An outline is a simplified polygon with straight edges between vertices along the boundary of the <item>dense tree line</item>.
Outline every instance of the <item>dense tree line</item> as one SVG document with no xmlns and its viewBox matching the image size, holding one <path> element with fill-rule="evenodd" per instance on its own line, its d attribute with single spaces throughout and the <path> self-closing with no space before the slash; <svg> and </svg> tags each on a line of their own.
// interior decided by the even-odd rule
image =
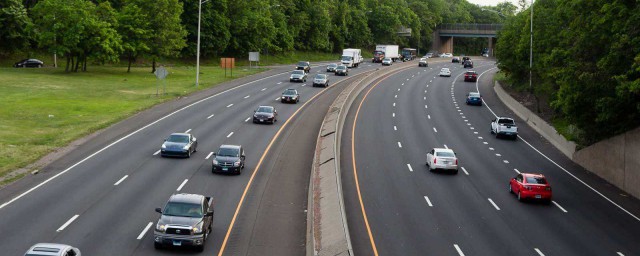
<svg viewBox="0 0 640 256">
<path fill-rule="evenodd" d="M 348 47 L 370 48 L 376 44 L 396 44 L 406 47 L 426 49 L 430 48 L 432 32 L 439 23 L 461 23 L 470 22 L 499 23 L 504 19 L 493 12 L 482 11 L 481 7 L 462 0 L 244 0 L 240 1 L 212 0 L 202 4 L 201 41 L 201 54 L 204 58 L 225 55 L 246 56 L 249 51 L 280 53 L 294 50 L 336 52 Z M 86 70 L 87 60 L 98 63 L 118 61 L 122 58 L 127 59 L 130 66 L 136 57 L 144 56 L 154 61 L 160 57 L 193 57 L 196 53 L 198 10 L 198 0 L 11 0 L 0 0 L 0 21 L 3 25 L 0 35 L 0 55 L 38 50 L 55 53 L 66 58 L 68 71 Z M 516 7 L 506 2 L 497 6 L 488 8 L 513 15 Z M 401 37 L 396 33 L 401 26 L 412 29 L 411 37 Z"/>
<path fill-rule="evenodd" d="M 640 125 L 640 29 L 640 6 L 638 1 L 614 0 L 539 0 L 534 3 L 533 33 L 534 37 L 533 50 L 533 92 L 536 96 L 549 98 L 550 106 L 554 108 L 558 117 L 566 120 L 573 126 L 580 144 L 587 145 L 602 139 L 627 131 Z M 529 85 L 528 79 L 529 75 L 530 19 L 529 10 L 525 10 L 507 21 L 500 35 L 497 45 L 497 53 L 499 60 L 499 66 L 514 86 L 526 89 Z"/>
</svg>

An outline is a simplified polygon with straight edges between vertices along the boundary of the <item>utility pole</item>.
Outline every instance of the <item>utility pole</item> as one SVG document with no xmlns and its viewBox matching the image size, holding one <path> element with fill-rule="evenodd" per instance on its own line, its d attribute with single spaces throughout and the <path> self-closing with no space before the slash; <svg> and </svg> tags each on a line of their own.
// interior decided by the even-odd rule
<svg viewBox="0 0 640 256">
<path fill-rule="evenodd" d="M 530 23 L 530 53 L 529 78 L 530 89 L 533 94 L 532 81 L 532 68 L 533 52 L 532 48 L 533 44 L 533 0 L 531 0 L 531 4 L 530 8 L 531 12 Z"/>
<path fill-rule="evenodd" d="M 198 16 L 198 26 L 197 45 L 197 55 L 196 74 L 196 82 L 195 84 L 196 88 L 198 87 L 199 83 L 199 73 L 200 48 L 200 38 L 201 18 L 201 10 L 202 4 L 208 2 L 209 0 L 204 1 L 200 0 L 197 1 L 199 1 Z"/>
</svg>

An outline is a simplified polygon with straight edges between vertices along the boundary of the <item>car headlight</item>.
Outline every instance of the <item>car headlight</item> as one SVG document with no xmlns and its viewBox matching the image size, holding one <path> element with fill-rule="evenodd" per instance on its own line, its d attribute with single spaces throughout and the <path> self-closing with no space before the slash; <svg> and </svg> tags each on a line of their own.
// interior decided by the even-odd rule
<svg viewBox="0 0 640 256">
<path fill-rule="evenodd" d="M 212 164 L 217 166 L 219 164 L 217 160 L 218 159 L 213 159 Z"/>
<path fill-rule="evenodd" d="M 188 150 L 189 149 L 189 145 L 187 145 L 183 147 L 183 150 Z"/>
<path fill-rule="evenodd" d="M 198 234 L 203 232 L 202 227 L 202 225 L 203 227 L 202 222 L 201 222 L 191 229 L 194 234 Z"/>
<path fill-rule="evenodd" d="M 166 149 L 166 145 L 164 144 L 162 144 L 161 148 L 164 149 Z"/>
<path fill-rule="evenodd" d="M 157 223 L 156 227 L 156 231 L 161 232 L 165 232 L 166 230 L 166 226 L 164 224 L 158 223 Z"/>
<path fill-rule="evenodd" d="M 241 163 L 240 161 L 236 161 L 238 162 L 234 162 L 234 167 L 239 167 Z"/>
</svg>

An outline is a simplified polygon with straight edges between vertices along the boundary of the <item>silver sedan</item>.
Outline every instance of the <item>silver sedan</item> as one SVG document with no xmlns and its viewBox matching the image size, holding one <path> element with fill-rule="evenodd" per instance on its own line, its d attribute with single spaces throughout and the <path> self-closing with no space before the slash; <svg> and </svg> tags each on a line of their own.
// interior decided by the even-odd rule
<svg viewBox="0 0 640 256">
<path fill-rule="evenodd" d="M 427 154 L 427 158 L 426 163 L 430 171 L 440 170 L 451 171 L 455 174 L 459 173 L 458 172 L 458 160 L 456 155 L 453 150 L 444 148 L 434 148 Z"/>
</svg>

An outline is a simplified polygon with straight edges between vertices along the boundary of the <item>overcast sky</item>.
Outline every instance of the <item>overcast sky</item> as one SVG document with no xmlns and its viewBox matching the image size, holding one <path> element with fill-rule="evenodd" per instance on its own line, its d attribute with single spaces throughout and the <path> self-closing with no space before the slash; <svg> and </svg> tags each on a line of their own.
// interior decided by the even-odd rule
<svg viewBox="0 0 640 256">
<path fill-rule="evenodd" d="M 506 1 L 510 2 L 516 6 L 518 6 L 518 1 L 516 0 L 466 0 L 471 3 L 480 5 L 485 6 L 495 6 L 499 3 Z M 527 0 L 529 1 L 531 0 Z"/>
</svg>

